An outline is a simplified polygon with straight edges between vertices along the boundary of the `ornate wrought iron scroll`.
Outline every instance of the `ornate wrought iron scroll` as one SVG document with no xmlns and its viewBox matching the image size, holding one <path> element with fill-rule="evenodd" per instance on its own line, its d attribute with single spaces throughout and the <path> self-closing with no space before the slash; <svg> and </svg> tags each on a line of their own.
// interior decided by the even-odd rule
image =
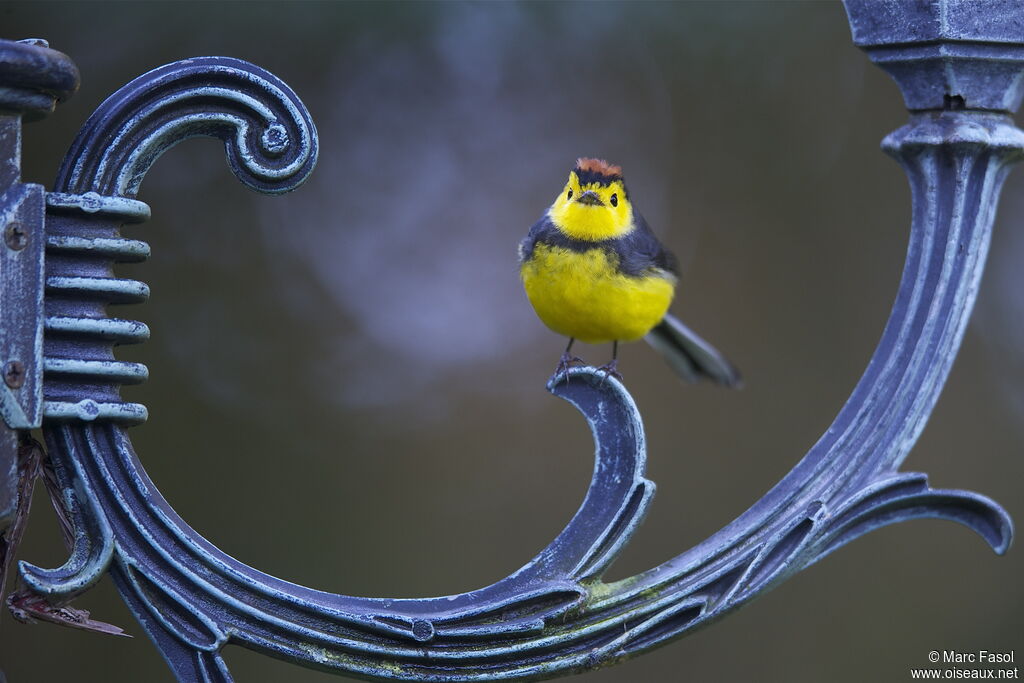
<svg viewBox="0 0 1024 683">
<path fill-rule="evenodd" d="M 426 599 L 378 599 L 324 593 L 268 576 L 225 555 L 179 518 L 148 479 L 125 429 L 146 419 L 145 407 L 120 400 L 119 385 L 145 381 L 146 367 L 114 359 L 113 346 L 144 341 L 150 333 L 141 322 L 107 317 L 106 304 L 144 302 L 148 286 L 113 275 L 113 263 L 146 259 L 147 244 L 119 236 L 121 224 L 146 220 L 150 209 L 135 198 L 147 170 L 164 151 L 185 138 L 204 134 L 223 139 L 231 168 L 244 183 L 263 192 L 285 192 L 303 181 L 317 161 L 317 133 L 303 105 L 286 85 L 256 66 L 230 58 L 204 58 L 181 61 L 145 74 L 110 97 L 86 123 L 61 167 L 54 191 L 45 195 L 45 314 L 43 318 L 41 423 L 74 537 L 70 558 L 57 570 L 19 563 L 20 578 L 29 591 L 53 605 L 64 605 L 110 571 L 123 597 L 181 681 L 230 681 L 220 650 L 230 642 L 304 665 L 375 679 L 454 681 L 537 679 L 604 666 L 660 645 L 725 615 L 863 533 L 894 522 L 929 516 L 957 521 L 978 532 L 999 554 L 1009 547 L 1013 525 L 1003 509 L 984 496 L 965 491 L 932 489 L 924 474 L 898 471 L 936 403 L 962 338 L 981 276 L 1000 187 L 1012 163 L 1022 158 L 1024 136 L 1008 116 L 1020 104 L 1024 36 L 1002 36 L 1006 21 L 984 35 L 983 9 L 958 3 L 888 3 L 893 16 L 880 16 L 867 0 L 847 0 L 855 41 L 896 77 L 906 95 L 911 121 L 885 139 L 882 146 L 905 167 L 913 189 L 913 217 L 907 258 L 895 304 L 873 359 L 832 425 L 793 470 L 745 513 L 703 542 L 658 567 L 615 583 L 602 582 L 602 575 L 636 529 L 653 497 L 654 485 L 644 477 L 645 443 L 639 412 L 622 384 L 591 368 L 575 368 L 551 381 L 547 389 L 576 406 L 590 426 L 596 445 L 594 474 L 583 505 L 557 538 L 519 571 L 490 586 L 463 594 Z M 31 282 L 31 275 L 2 261 L 4 288 Z M 5 196 L 4 219 L 10 225 L 21 204 Z M 1024 26 L 1024 8 L 1011 8 L 1017 23 Z"/>
</svg>

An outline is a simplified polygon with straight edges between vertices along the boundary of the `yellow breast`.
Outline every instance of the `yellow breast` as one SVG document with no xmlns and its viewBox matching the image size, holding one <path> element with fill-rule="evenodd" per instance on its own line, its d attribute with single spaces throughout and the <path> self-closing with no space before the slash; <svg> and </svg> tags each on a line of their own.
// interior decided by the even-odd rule
<svg viewBox="0 0 1024 683">
<path fill-rule="evenodd" d="M 663 318 L 672 300 L 674 292 L 674 277 L 660 272 L 639 276 L 626 275 L 618 271 L 614 256 L 609 256 L 602 248 L 580 252 L 544 244 L 537 244 L 530 259 L 522 264 L 521 273 L 527 295 L 538 316 L 549 328 L 562 335 L 588 343 L 602 343 L 614 341 L 632 341 L 642 337 Z"/>
</svg>

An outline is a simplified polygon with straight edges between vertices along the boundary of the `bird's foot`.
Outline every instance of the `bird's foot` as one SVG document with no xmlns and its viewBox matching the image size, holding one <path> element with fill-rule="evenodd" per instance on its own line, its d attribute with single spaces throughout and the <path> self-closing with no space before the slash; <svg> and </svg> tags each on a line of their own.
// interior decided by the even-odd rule
<svg viewBox="0 0 1024 683">
<path fill-rule="evenodd" d="M 568 372 L 569 369 L 575 365 L 585 365 L 585 361 L 578 357 L 574 356 L 567 352 L 563 353 L 555 370 L 553 377 L 557 377 Z"/>
<path fill-rule="evenodd" d="M 608 363 L 597 368 L 597 370 L 605 373 L 605 379 L 610 376 L 622 381 L 623 377 L 617 370 L 617 359 L 613 359 Z"/>
</svg>

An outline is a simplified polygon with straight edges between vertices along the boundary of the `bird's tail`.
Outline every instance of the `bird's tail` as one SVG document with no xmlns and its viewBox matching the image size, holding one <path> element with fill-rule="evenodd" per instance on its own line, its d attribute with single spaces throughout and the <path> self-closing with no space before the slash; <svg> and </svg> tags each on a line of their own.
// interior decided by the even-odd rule
<svg viewBox="0 0 1024 683">
<path fill-rule="evenodd" d="M 739 387 L 742 383 L 739 372 L 723 355 L 676 318 L 667 314 L 662 321 L 645 336 L 645 340 L 665 357 L 666 361 L 680 377 L 689 382 L 695 382 L 703 376 L 721 385 L 733 388 Z"/>
</svg>

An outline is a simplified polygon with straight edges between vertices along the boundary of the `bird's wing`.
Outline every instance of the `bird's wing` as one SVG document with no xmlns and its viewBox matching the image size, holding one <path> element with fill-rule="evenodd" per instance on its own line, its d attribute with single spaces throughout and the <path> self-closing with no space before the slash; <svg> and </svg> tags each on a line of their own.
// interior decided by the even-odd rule
<svg viewBox="0 0 1024 683">
<path fill-rule="evenodd" d="M 618 252 L 620 269 L 627 274 L 632 275 L 649 274 L 651 270 L 660 271 L 673 279 L 678 273 L 676 258 L 657 238 L 642 216 L 634 210 L 634 229 L 624 237 L 617 240 L 616 251 Z"/>
<path fill-rule="evenodd" d="M 531 258 L 537 242 L 542 240 L 544 236 L 549 234 L 555 228 L 546 214 L 532 226 L 528 234 L 519 244 L 518 248 L 519 262 L 523 263 Z"/>
</svg>

